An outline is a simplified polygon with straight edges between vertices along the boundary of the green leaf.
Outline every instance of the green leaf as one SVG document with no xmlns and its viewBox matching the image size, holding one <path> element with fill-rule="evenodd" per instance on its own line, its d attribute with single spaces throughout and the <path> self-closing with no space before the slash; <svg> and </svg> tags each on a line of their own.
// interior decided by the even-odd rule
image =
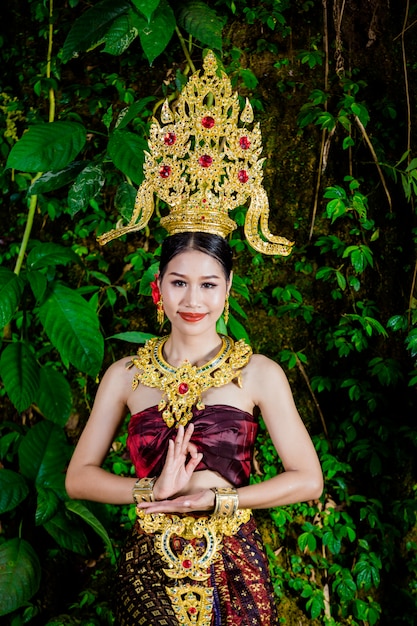
<svg viewBox="0 0 417 626">
<path fill-rule="evenodd" d="M 151 97 L 145 97 L 134 103 L 127 108 L 122 111 L 117 120 L 116 125 L 117 129 L 121 130 L 127 126 L 127 124 L 138 116 L 138 114 L 146 108 L 148 104 L 155 101 L 155 97 L 149 96 Z"/>
<path fill-rule="evenodd" d="M 230 315 L 228 325 L 229 325 L 230 331 L 234 338 L 238 340 L 241 339 L 245 339 L 248 344 L 250 343 L 249 336 L 246 330 L 242 324 L 231 314 Z"/>
<path fill-rule="evenodd" d="M 48 282 L 47 277 L 42 272 L 38 271 L 28 271 L 26 275 L 27 278 L 33 293 L 37 301 L 39 301 L 43 298 L 46 291 L 47 286 Z"/>
<path fill-rule="evenodd" d="M 138 30 L 133 24 L 130 14 L 122 14 L 114 20 L 104 38 L 105 44 L 103 51 L 115 56 L 123 54 L 125 51 L 136 38 L 138 34 Z"/>
<path fill-rule="evenodd" d="M 57 543 L 62 547 L 84 556 L 89 556 L 90 550 L 88 540 L 82 528 L 75 522 L 75 518 L 67 511 L 64 509 L 58 511 L 54 517 L 44 523 L 44 527 Z"/>
<path fill-rule="evenodd" d="M 372 558 L 372 554 L 368 556 L 364 554 L 356 564 L 353 571 L 356 577 L 358 587 L 362 587 L 368 591 L 372 586 L 379 587 L 380 579 L 379 569 L 381 568 L 381 564 L 378 558 Z"/>
<path fill-rule="evenodd" d="M 37 195 L 56 190 L 72 182 L 81 170 L 85 168 L 86 164 L 85 161 L 76 161 L 69 164 L 68 166 L 61 170 L 56 172 L 50 171 L 46 172 L 32 183 L 28 190 L 28 195 Z"/>
<path fill-rule="evenodd" d="M 133 20 L 135 25 L 138 30 L 139 36 L 143 50 L 151 66 L 156 57 L 160 55 L 166 48 L 174 32 L 176 25 L 176 21 L 172 9 L 166 0 L 161 0 L 158 6 L 149 21 L 136 12 Z"/>
<path fill-rule="evenodd" d="M 62 284 L 54 283 L 47 297 L 39 309 L 39 317 L 49 338 L 64 360 L 67 360 L 83 372 L 95 377 L 101 367 L 104 351 L 104 341 L 99 329 L 99 322 L 97 314 L 87 302 L 75 291 Z"/>
<path fill-rule="evenodd" d="M 59 507 L 60 500 L 56 492 L 53 489 L 37 486 L 37 505 L 35 517 L 35 522 L 37 526 L 43 525 L 54 517 Z"/>
<path fill-rule="evenodd" d="M 3 351 L 0 358 L 0 372 L 7 394 L 19 413 L 26 410 L 35 399 L 39 385 L 40 373 L 40 369 L 33 353 L 28 344 L 24 342 L 12 342 Z"/>
<path fill-rule="evenodd" d="M 86 141 L 86 130 L 82 125 L 74 122 L 64 122 L 59 121 L 43 124 L 33 125 L 11 149 L 7 162 L 6 167 L 26 172 L 38 172 L 48 170 L 60 170 L 69 164 L 82 149 Z"/>
<path fill-rule="evenodd" d="M 121 217 L 123 217 L 126 222 L 130 221 L 133 212 L 137 191 L 137 190 L 134 186 L 127 182 L 123 182 L 117 189 L 114 201 L 114 205 Z"/>
<path fill-rule="evenodd" d="M 5 469 L 0 469 L 0 515 L 17 507 L 27 496 L 29 492 L 29 489 L 25 479 L 19 474 L 11 470 Z"/>
<path fill-rule="evenodd" d="M 356 585 L 354 581 L 351 577 L 344 577 L 343 579 L 333 584 L 333 586 L 339 596 L 341 600 L 346 602 L 351 600 L 355 596 L 356 590 Z"/>
<path fill-rule="evenodd" d="M 79 211 L 88 207 L 89 201 L 99 193 L 105 182 L 103 170 L 101 165 L 93 164 L 88 164 L 78 175 L 70 189 L 68 195 L 68 205 L 71 215 L 73 216 Z"/>
<path fill-rule="evenodd" d="M 102 41 L 105 35 L 111 26 L 112 22 L 119 16 L 129 11 L 131 5 L 128 0 L 102 0 L 88 10 L 77 19 L 71 29 L 64 43 L 62 51 L 62 61 L 65 63 L 78 53 L 83 52 L 95 46 Z"/>
<path fill-rule="evenodd" d="M 143 167 L 145 155 L 144 151 L 148 149 L 148 144 L 144 139 L 129 131 L 123 130 L 115 130 L 110 137 L 108 145 L 108 153 L 113 161 L 115 166 L 139 186 L 144 177 L 143 172 Z"/>
<path fill-rule="evenodd" d="M 27 258 L 27 267 L 32 270 L 38 270 L 59 265 L 66 265 L 69 263 L 80 263 L 80 258 L 71 248 L 62 246 L 55 243 L 50 242 L 48 243 L 40 243 L 31 250 Z"/>
<path fill-rule="evenodd" d="M 39 589 L 41 577 L 41 569 L 38 557 L 30 544 L 26 541 L 16 537 L 0 545 L 0 615 L 5 615 L 11 613 L 25 604 Z"/>
<path fill-rule="evenodd" d="M 226 20 L 218 15 L 215 10 L 210 7 L 201 0 L 186 0 L 181 2 L 176 14 L 178 25 L 200 42 L 212 49 L 218 50 L 222 50 L 222 30 Z"/>
<path fill-rule="evenodd" d="M 0 328 L 4 328 L 11 320 L 17 308 L 24 289 L 24 282 L 21 277 L 5 267 L 0 267 Z"/>
<path fill-rule="evenodd" d="M 136 344 L 144 344 L 148 340 L 156 336 L 154 334 L 146 333 L 138 331 L 127 331 L 110 336 L 108 339 L 116 339 Z"/>
<path fill-rule="evenodd" d="M 66 504 L 67 509 L 72 512 L 81 517 L 86 523 L 90 525 L 103 541 L 110 555 L 114 560 L 115 555 L 112 543 L 108 534 L 105 528 L 98 518 L 91 512 L 85 504 L 80 501 L 70 500 Z"/>
<path fill-rule="evenodd" d="M 161 0 L 132 0 L 133 5 L 135 6 L 137 10 L 141 12 L 149 22 L 153 13 L 158 6 Z"/>
<path fill-rule="evenodd" d="M 70 449 L 67 443 L 65 435 L 61 428 L 49 421 L 44 420 L 39 422 L 29 430 L 23 439 L 19 447 L 18 453 L 20 470 L 24 476 L 40 487 L 55 486 L 59 483 L 59 476 L 63 474 L 69 455 Z"/>
<path fill-rule="evenodd" d="M 70 415 L 72 406 L 72 398 L 70 385 L 63 374 L 51 366 L 43 366 L 40 371 L 40 377 L 38 393 L 36 397 L 36 402 L 40 410 L 45 417 L 55 423 L 61 426 L 65 425 Z"/>
</svg>

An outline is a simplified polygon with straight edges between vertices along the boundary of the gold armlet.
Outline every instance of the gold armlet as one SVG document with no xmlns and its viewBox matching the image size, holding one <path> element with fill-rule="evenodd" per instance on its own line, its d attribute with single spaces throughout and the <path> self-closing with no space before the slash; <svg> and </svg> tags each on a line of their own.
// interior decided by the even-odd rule
<svg viewBox="0 0 417 626">
<path fill-rule="evenodd" d="M 236 512 L 238 508 L 239 502 L 238 494 L 236 488 L 232 487 L 221 487 L 212 489 L 215 495 L 215 506 L 213 515 L 221 518 L 232 517 Z"/>
<path fill-rule="evenodd" d="M 155 501 L 153 490 L 154 485 L 157 477 L 137 479 L 132 490 L 132 494 L 134 501 L 138 504 L 141 502 L 151 502 Z"/>
</svg>

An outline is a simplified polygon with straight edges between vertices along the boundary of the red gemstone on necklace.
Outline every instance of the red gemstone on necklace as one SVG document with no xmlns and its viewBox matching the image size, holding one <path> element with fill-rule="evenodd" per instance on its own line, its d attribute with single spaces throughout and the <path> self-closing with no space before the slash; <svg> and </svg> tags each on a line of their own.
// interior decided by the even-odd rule
<svg viewBox="0 0 417 626">
<path fill-rule="evenodd" d="M 242 136 L 239 141 L 241 148 L 245 150 L 249 148 L 251 144 L 247 136 Z"/>
<path fill-rule="evenodd" d="M 191 568 L 192 566 L 192 561 L 188 559 L 185 559 L 182 563 L 183 567 L 187 569 Z"/>
<path fill-rule="evenodd" d="M 210 166 L 212 164 L 213 160 L 213 158 L 208 155 L 204 155 L 199 158 L 199 162 L 201 166 L 206 168 Z"/>
<path fill-rule="evenodd" d="M 209 116 L 203 117 L 201 122 L 203 127 L 207 129 L 211 129 L 215 125 L 215 121 L 213 117 Z"/>
<path fill-rule="evenodd" d="M 176 137 L 175 133 L 171 132 L 167 132 L 164 137 L 164 141 L 165 145 L 169 145 L 169 146 L 173 145 L 176 141 Z"/>
<path fill-rule="evenodd" d="M 164 165 L 159 169 L 160 177 L 164 178 L 168 178 L 170 176 L 171 172 L 171 167 L 167 165 Z"/>
<path fill-rule="evenodd" d="M 246 171 L 244 170 L 240 170 L 238 173 L 238 180 L 242 183 L 246 183 L 249 179 L 249 177 Z"/>
<path fill-rule="evenodd" d="M 189 385 L 187 383 L 183 382 L 184 383 L 180 383 L 178 387 L 178 392 L 179 394 L 183 395 L 187 393 L 189 389 Z"/>
</svg>

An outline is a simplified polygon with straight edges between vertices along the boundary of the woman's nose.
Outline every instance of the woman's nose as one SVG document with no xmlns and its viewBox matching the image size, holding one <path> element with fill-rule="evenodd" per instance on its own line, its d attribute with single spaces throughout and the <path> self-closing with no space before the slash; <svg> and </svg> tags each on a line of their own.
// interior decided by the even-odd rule
<svg viewBox="0 0 417 626">
<path fill-rule="evenodd" d="M 185 296 L 185 305 L 189 308 L 197 308 L 199 305 L 199 291 L 198 286 L 189 285 L 187 288 Z"/>
</svg>

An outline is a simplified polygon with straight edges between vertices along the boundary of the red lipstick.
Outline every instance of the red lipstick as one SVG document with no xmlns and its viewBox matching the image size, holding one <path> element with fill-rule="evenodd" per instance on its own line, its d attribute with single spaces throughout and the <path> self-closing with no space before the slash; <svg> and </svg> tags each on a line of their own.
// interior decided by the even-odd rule
<svg viewBox="0 0 417 626">
<path fill-rule="evenodd" d="M 196 313 L 184 312 L 180 312 L 179 315 L 184 321 L 191 322 L 196 322 L 200 321 L 204 318 L 206 314 L 204 313 Z"/>
</svg>

